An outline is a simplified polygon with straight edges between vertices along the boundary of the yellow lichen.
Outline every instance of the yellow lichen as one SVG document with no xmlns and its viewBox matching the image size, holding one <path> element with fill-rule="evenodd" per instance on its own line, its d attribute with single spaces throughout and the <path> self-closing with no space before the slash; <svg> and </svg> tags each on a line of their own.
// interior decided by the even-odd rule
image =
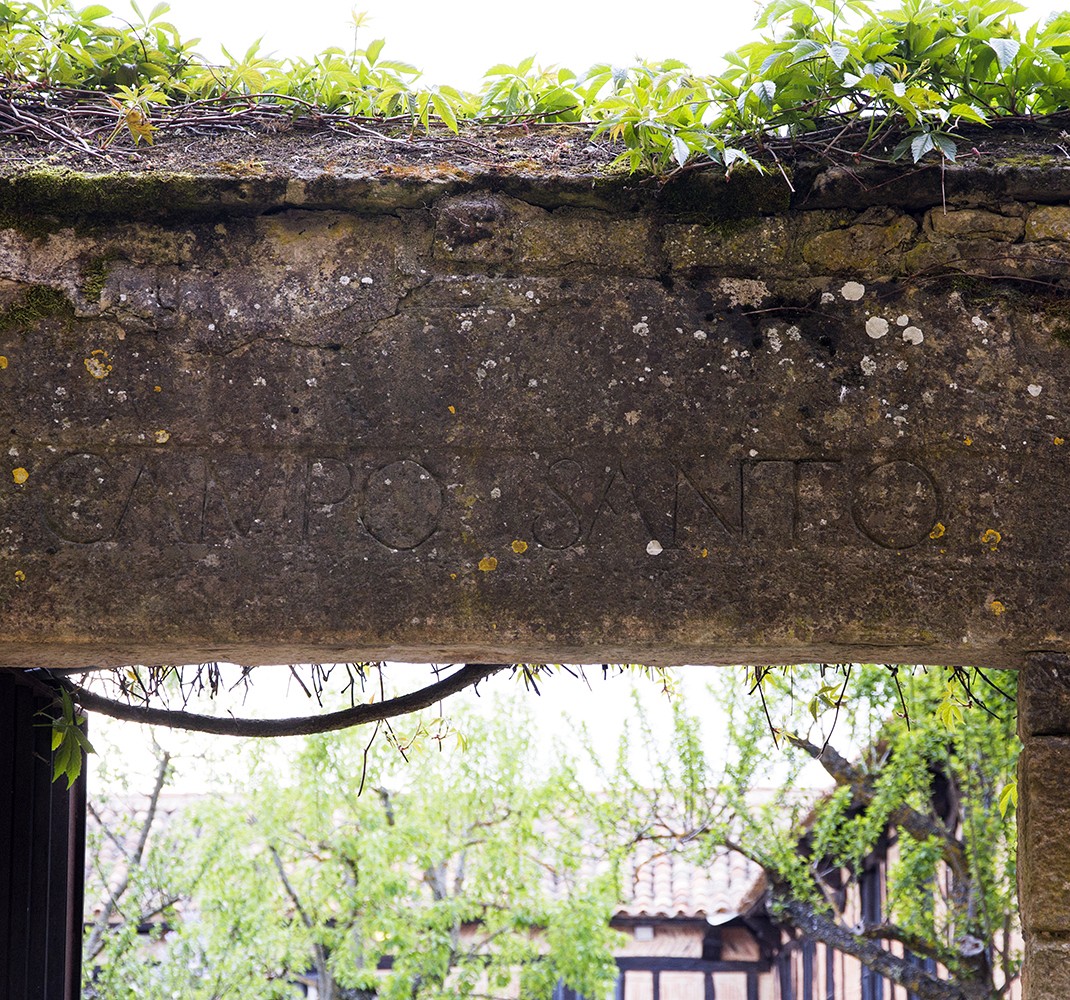
<svg viewBox="0 0 1070 1000">
<path fill-rule="evenodd" d="M 22 485 L 29 479 L 29 472 L 23 467 L 18 467 L 12 470 L 13 479 L 16 485 Z"/>
<path fill-rule="evenodd" d="M 163 444 L 167 443 L 171 435 L 167 430 L 162 429 L 154 431 L 154 441 L 158 444 Z"/>
<path fill-rule="evenodd" d="M 989 606 L 992 613 L 997 616 L 1002 615 L 1006 609 L 1004 604 L 998 600 L 994 600 L 990 602 Z"/>
<path fill-rule="evenodd" d="M 946 529 L 945 525 L 941 522 L 937 522 L 929 534 L 930 539 L 936 540 L 944 536 Z"/>
<path fill-rule="evenodd" d="M 160 392 L 162 391 L 162 387 L 160 385 L 156 385 L 152 388 L 154 392 Z"/>
<path fill-rule="evenodd" d="M 1053 437 L 1053 443 L 1058 446 L 1062 446 L 1065 442 L 1065 438 L 1058 436 Z"/>
<path fill-rule="evenodd" d="M 24 571 L 20 569 L 15 571 L 14 576 L 15 580 L 20 583 L 26 581 L 26 575 Z"/>
<path fill-rule="evenodd" d="M 486 573 L 494 571 L 497 568 L 498 562 L 497 558 L 493 556 L 485 556 L 479 561 L 478 566 L 479 570 Z"/>
<path fill-rule="evenodd" d="M 1002 539 L 1001 533 L 994 529 L 989 528 L 984 531 L 980 538 L 981 543 L 990 547 L 991 551 L 995 551 L 1000 543 Z"/>
<path fill-rule="evenodd" d="M 449 404 L 448 409 L 450 413 L 455 415 L 456 413 L 456 409 L 454 405 L 450 405 Z"/>
<path fill-rule="evenodd" d="M 518 554 L 522 554 L 528 550 L 528 543 L 525 541 L 517 539 L 511 543 L 511 547 L 514 553 Z"/>
<path fill-rule="evenodd" d="M 969 436 L 965 436 L 963 439 L 964 445 L 968 446 L 972 445 L 972 438 Z"/>
<path fill-rule="evenodd" d="M 708 549 L 704 546 L 701 551 L 701 558 L 707 558 L 708 556 Z"/>
<path fill-rule="evenodd" d="M 90 354 L 90 356 L 84 359 L 84 364 L 87 371 L 94 379 L 104 379 L 112 372 L 112 366 L 109 362 L 109 355 L 104 349 L 94 349 Z"/>
<path fill-rule="evenodd" d="M 8 367 L 9 361 L 6 356 L 0 355 L 0 370 L 4 370 Z"/>
</svg>

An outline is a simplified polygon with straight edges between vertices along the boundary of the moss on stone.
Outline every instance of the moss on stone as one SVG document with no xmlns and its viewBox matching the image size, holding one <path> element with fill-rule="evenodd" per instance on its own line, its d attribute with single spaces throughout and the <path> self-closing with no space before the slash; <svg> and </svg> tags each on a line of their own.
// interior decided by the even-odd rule
<svg viewBox="0 0 1070 1000">
<path fill-rule="evenodd" d="M 0 312 L 0 330 L 18 326 L 28 326 L 48 317 L 73 317 L 74 313 L 72 304 L 63 292 L 49 286 L 41 285 L 31 285 L 19 300 Z"/>
<path fill-rule="evenodd" d="M 84 217 L 149 218 L 164 216 L 204 216 L 217 213 L 221 207 L 254 213 L 277 204 L 286 184 L 280 180 L 205 176 L 177 173 L 132 173 L 108 172 L 96 174 L 51 167 L 37 167 L 11 175 L 0 183 L 0 215 L 53 216 L 69 225 Z"/>
<path fill-rule="evenodd" d="M 83 266 L 81 270 L 81 289 L 86 300 L 94 303 L 99 301 L 111 269 L 111 263 L 120 255 L 113 250 L 105 253 L 91 257 Z"/>
</svg>

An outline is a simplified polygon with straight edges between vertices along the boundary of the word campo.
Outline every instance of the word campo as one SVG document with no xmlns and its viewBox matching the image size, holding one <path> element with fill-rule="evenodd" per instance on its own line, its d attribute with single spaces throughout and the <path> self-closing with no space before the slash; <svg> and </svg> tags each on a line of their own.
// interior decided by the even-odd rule
<svg viewBox="0 0 1070 1000">
<path fill-rule="evenodd" d="M 175 451 L 167 454 L 78 452 L 62 455 L 32 477 L 33 493 L 42 523 L 53 536 L 72 544 L 89 545 L 149 537 L 163 544 L 217 544 L 230 539 L 345 544 L 362 535 L 393 551 L 412 551 L 432 541 L 503 532 L 553 551 L 614 545 L 629 536 L 660 551 L 690 546 L 713 549 L 752 544 L 774 547 L 857 545 L 864 540 L 884 548 L 903 549 L 925 543 L 940 517 L 941 495 L 932 474 L 917 462 L 900 458 L 880 461 L 826 456 L 732 460 L 698 457 L 687 460 L 651 455 L 615 458 L 569 455 L 541 459 L 501 452 L 482 458 L 435 452 L 420 455 L 323 457 L 247 453 L 205 454 Z"/>
</svg>

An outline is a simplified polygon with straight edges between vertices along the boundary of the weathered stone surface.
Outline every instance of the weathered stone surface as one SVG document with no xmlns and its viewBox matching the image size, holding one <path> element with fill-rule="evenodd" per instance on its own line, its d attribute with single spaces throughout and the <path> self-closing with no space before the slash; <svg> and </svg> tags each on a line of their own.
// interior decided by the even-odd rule
<svg viewBox="0 0 1070 1000">
<path fill-rule="evenodd" d="M 926 218 L 926 228 L 939 238 L 958 240 L 982 239 L 1011 242 L 1021 239 L 1025 231 L 1025 222 L 1021 217 L 1014 215 L 1005 215 L 979 209 L 948 209 L 943 207 L 928 211 Z"/>
<path fill-rule="evenodd" d="M 414 177 L 384 168 L 380 184 L 371 173 L 183 177 L 10 176 L 0 188 L 0 410 L 7 440 L 0 492 L 0 664 L 65 665 L 145 661 L 397 658 L 702 662 L 848 660 L 1021 665 L 1032 650 L 1070 651 L 1070 586 L 1061 571 L 1070 547 L 1064 499 L 1070 463 L 1070 324 L 1062 295 L 1069 244 L 1028 245 L 1019 223 L 1042 207 L 1009 202 L 1007 177 L 995 171 L 948 172 L 951 211 L 920 180 L 904 205 L 877 205 L 870 190 L 852 211 L 834 178 L 791 194 L 779 178 L 693 176 L 659 190 L 622 177 L 485 176 L 460 168 Z"/>
<path fill-rule="evenodd" d="M 1025 231 L 1026 239 L 1031 241 L 1050 240 L 1066 241 L 1070 236 L 1070 208 L 1063 206 L 1043 206 L 1030 212 L 1027 218 Z"/>
<path fill-rule="evenodd" d="M 1018 724 L 1019 736 L 1023 741 L 1040 736 L 1070 736 L 1070 655 L 1049 653 L 1030 657 L 1028 663 L 1021 671 L 1018 688 Z"/>
<path fill-rule="evenodd" d="M 1070 995 L 1070 936 L 1042 933 L 1036 933 L 1027 936 L 1025 944 L 1025 963 L 1022 976 L 1022 995 L 1029 1000 L 1063 1000 Z"/>
<path fill-rule="evenodd" d="M 1070 770 L 1070 737 L 1047 737 L 1027 740 L 1019 762 L 1019 846 L 1018 869 L 1019 906 L 1023 927 L 1028 931 L 1070 934 L 1070 797 L 1066 793 L 1066 777 Z"/>
</svg>

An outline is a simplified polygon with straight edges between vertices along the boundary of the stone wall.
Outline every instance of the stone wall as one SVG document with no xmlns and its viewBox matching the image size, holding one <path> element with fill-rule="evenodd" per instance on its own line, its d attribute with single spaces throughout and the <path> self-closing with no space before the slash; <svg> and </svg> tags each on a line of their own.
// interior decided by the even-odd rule
<svg viewBox="0 0 1070 1000">
<path fill-rule="evenodd" d="M 852 660 L 1019 666 L 1030 651 L 1069 649 L 1066 487 L 1070 465 L 1070 305 L 1063 296 L 1070 251 L 1070 170 L 1047 163 L 869 171 L 798 166 L 790 177 L 693 173 L 664 185 L 549 165 L 508 172 L 439 163 L 422 171 L 281 162 L 168 174 L 166 149 L 147 168 L 82 172 L 6 164 L 0 182 L 0 423 L 6 438 L 0 493 L 0 664 L 49 666 L 235 659 L 245 663 L 352 659 L 723 662 Z"/>
</svg>

